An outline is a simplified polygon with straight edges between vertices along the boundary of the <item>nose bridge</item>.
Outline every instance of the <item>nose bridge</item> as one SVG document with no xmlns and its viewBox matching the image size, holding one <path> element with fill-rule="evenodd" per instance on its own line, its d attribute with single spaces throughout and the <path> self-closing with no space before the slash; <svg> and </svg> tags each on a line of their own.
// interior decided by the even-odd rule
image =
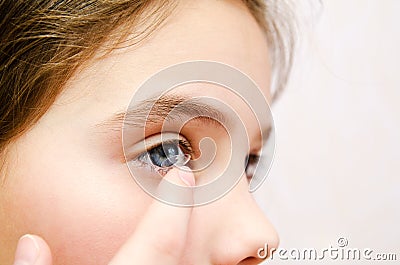
<svg viewBox="0 0 400 265">
<path fill-rule="evenodd" d="M 240 262 L 246 260 L 246 264 L 257 264 L 262 261 L 258 257 L 258 249 L 262 248 L 267 244 L 269 248 L 276 248 L 279 240 L 276 231 L 258 206 L 252 196 L 248 191 L 248 184 L 246 179 L 243 181 L 228 194 L 214 205 L 214 222 L 217 221 L 213 237 L 214 238 L 211 257 L 215 259 L 210 262 L 213 264 L 240 264 Z"/>
</svg>

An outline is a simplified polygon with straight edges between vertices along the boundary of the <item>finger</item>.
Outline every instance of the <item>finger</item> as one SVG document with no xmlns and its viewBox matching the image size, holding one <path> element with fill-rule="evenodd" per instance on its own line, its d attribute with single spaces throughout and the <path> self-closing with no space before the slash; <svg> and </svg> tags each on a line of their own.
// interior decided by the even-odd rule
<svg viewBox="0 0 400 265">
<path fill-rule="evenodd" d="M 27 235 L 22 236 L 19 240 L 16 251 L 14 265 L 52 265 L 52 258 L 50 249 L 46 242 L 42 238 L 38 236 L 32 235 L 27 234 Z"/>
<path fill-rule="evenodd" d="M 168 205 L 155 199 L 149 208 L 133 234 L 122 247 L 113 259 L 110 264 L 115 265 L 137 264 L 156 265 L 160 264 L 160 260 L 165 265 L 174 265 L 178 263 L 183 251 L 185 244 L 188 226 L 192 209 L 191 207 L 180 207 Z M 193 173 L 188 170 L 182 171 L 175 168 L 170 170 L 161 182 L 158 188 L 159 191 L 163 189 L 165 181 L 169 181 L 182 186 L 194 186 L 195 183 Z"/>
</svg>

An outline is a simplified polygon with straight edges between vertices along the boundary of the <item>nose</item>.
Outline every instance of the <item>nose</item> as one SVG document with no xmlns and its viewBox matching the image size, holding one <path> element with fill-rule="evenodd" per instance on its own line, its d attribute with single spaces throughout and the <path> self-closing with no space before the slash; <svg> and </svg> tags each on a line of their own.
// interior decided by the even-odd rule
<svg viewBox="0 0 400 265">
<path fill-rule="evenodd" d="M 203 233 L 202 238 L 208 237 L 207 243 L 209 252 L 208 259 L 210 264 L 228 265 L 235 264 L 258 264 L 265 260 L 264 254 L 269 252 L 272 248 L 277 248 L 279 240 L 278 236 L 272 225 L 258 206 L 253 197 L 248 191 L 248 183 L 246 178 L 242 178 L 238 185 L 224 197 L 215 202 L 203 207 L 196 208 L 195 213 L 201 221 L 204 228 L 207 228 L 207 235 Z"/>
</svg>

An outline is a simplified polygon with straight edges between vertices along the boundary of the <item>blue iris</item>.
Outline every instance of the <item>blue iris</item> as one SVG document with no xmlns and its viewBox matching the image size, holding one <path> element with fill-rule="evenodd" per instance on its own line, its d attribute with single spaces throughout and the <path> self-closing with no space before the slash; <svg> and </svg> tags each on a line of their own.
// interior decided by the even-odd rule
<svg viewBox="0 0 400 265">
<path fill-rule="evenodd" d="M 163 144 L 153 148 L 150 150 L 148 152 L 151 162 L 155 165 L 159 167 L 169 167 L 174 165 L 174 159 L 171 159 L 171 158 L 182 154 L 182 150 L 181 152 L 179 145 L 175 143 L 165 143 Z"/>
</svg>

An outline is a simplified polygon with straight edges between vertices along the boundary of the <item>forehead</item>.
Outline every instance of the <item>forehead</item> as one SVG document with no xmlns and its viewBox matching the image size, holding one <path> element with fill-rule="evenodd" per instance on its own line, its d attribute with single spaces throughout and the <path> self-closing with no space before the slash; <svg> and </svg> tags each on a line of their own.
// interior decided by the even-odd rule
<svg viewBox="0 0 400 265">
<path fill-rule="evenodd" d="M 270 98 L 269 88 L 270 76 L 270 69 L 267 43 L 264 33 L 250 13 L 240 1 L 216 1 L 212 0 L 196 1 L 191 0 L 180 3 L 164 25 L 159 28 L 150 36 L 138 45 L 116 50 L 107 57 L 91 61 L 82 71 L 78 72 L 68 84 L 63 94 L 59 97 L 57 107 L 53 108 L 53 112 L 71 105 L 76 106 L 66 112 L 62 110 L 63 115 L 70 113 L 71 117 L 78 115 L 92 115 L 94 120 L 103 119 L 109 115 L 127 107 L 136 89 L 147 79 L 162 69 L 172 65 L 187 61 L 200 60 L 207 60 L 221 62 L 235 67 L 253 79 L 262 91 L 266 98 Z"/>
</svg>

